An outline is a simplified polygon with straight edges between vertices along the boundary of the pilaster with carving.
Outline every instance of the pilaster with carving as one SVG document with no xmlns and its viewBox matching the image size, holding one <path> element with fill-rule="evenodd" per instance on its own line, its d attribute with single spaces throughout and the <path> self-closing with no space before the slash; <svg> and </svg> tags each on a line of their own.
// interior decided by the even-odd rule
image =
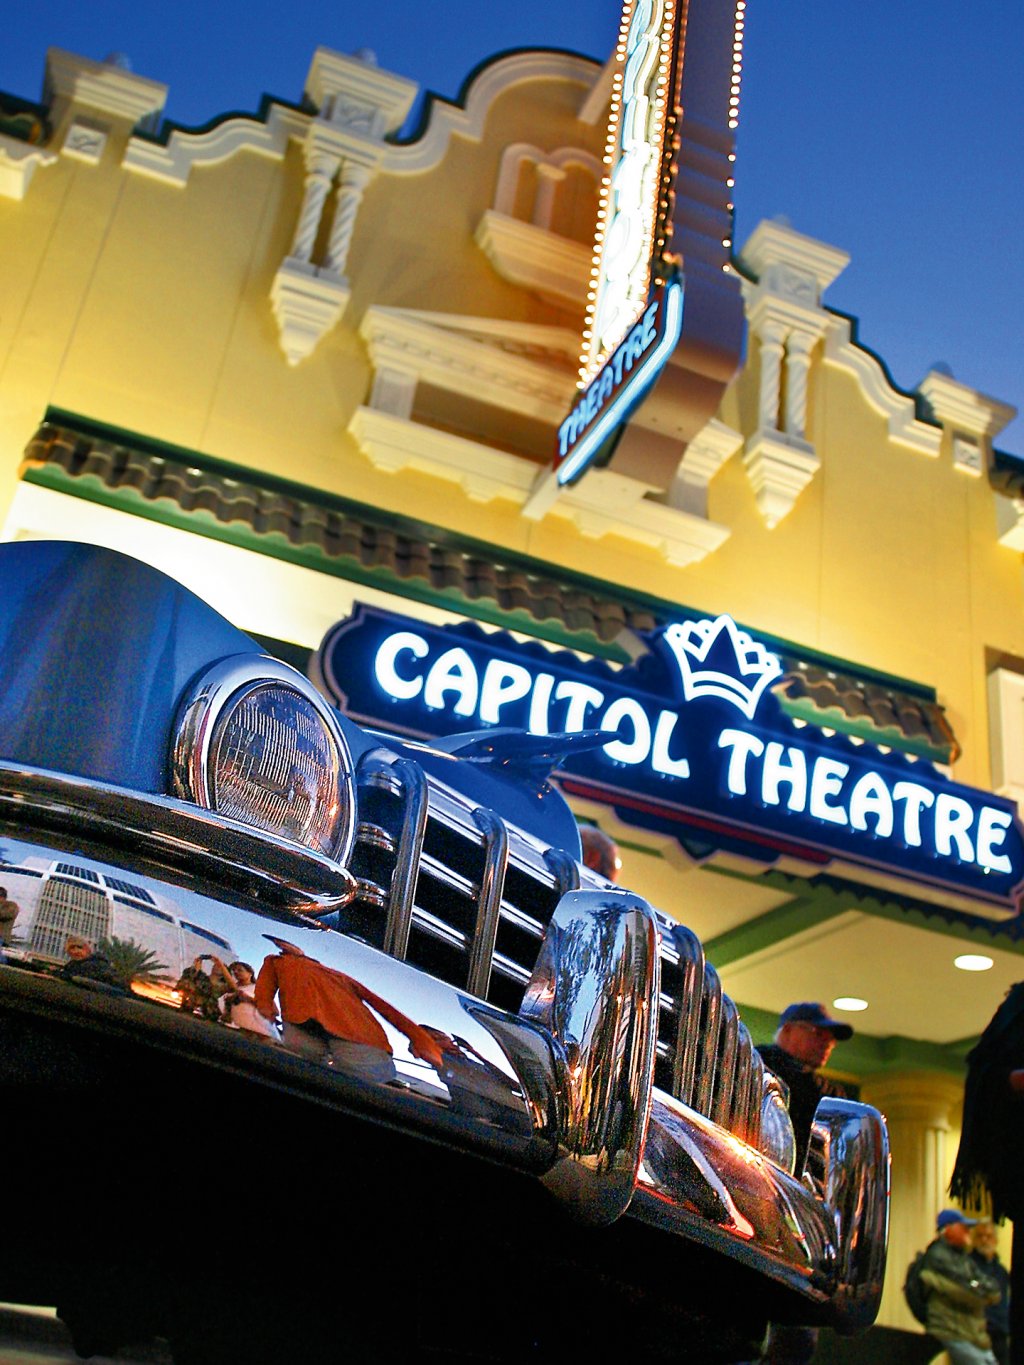
<svg viewBox="0 0 1024 1365">
<path fill-rule="evenodd" d="M 384 155 L 386 137 L 401 126 L 416 94 L 416 84 L 379 70 L 371 53 L 351 57 L 318 48 L 307 79 L 306 95 L 320 110 L 307 126 L 305 146 L 306 176 L 304 194 L 289 253 L 275 275 L 271 295 L 281 346 L 291 366 L 307 358 L 342 316 L 351 292 L 344 274 L 362 197 Z M 328 242 L 322 262 L 313 258 L 332 193 L 335 198 Z"/>
<path fill-rule="evenodd" d="M 744 284 L 749 326 L 759 343 L 760 373 L 757 429 L 746 442 L 744 460 L 761 515 L 770 528 L 786 517 L 821 465 L 808 434 L 808 417 L 813 381 L 814 353 L 827 331 L 829 316 L 820 302 L 823 293 L 849 261 L 847 254 L 776 223 L 762 222 L 741 252 L 744 264 L 756 278 Z"/>
</svg>

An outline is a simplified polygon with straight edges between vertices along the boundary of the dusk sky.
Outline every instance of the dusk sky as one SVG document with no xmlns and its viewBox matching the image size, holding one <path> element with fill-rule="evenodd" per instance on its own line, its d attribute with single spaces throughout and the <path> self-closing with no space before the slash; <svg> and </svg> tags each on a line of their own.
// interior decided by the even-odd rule
<svg viewBox="0 0 1024 1365">
<path fill-rule="evenodd" d="M 852 263 L 825 295 L 828 305 L 858 316 L 861 342 L 879 354 L 900 386 L 911 389 L 937 361 L 949 366 L 956 378 L 1024 411 L 1024 257 L 1020 242 L 1024 208 L 1024 2 L 1015 0 L 774 0 L 749 0 L 738 149 L 735 241 L 741 247 L 761 218 L 784 216 L 795 229 L 847 250 Z M 297 101 L 315 47 L 375 51 L 379 64 L 451 99 L 473 66 L 502 49 L 535 46 L 568 48 L 602 60 L 611 52 L 620 17 L 617 0 L 518 0 L 513 4 L 448 0 L 438 6 L 395 0 L 357 6 L 313 0 L 293 8 L 263 0 L 136 0 L 60 0 L 52 7 L 17 6 L 0 46 L 0 90 L 33 100 L 40 98 L 46 47 L 56 46 L 100 60 L 114 50 L 129 55 L 135 72 L 170 85 L 167 116 L 186 125 L 201 124 L 228 110 L 254 112 L 264 92 Z M 1024 418 L 1018 418 L 995 443 L 1024 459 Z"/>
</svg>

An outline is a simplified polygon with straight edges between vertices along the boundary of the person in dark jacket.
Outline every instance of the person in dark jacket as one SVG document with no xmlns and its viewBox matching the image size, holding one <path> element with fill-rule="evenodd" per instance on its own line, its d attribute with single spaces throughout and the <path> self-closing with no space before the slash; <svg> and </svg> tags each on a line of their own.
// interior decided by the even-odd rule
<svg viewBox="0 0 1024 1365">
<path fill-rule="evenodd" d="M 994 1221 L 1009 1217 L 1013 1223 L 1013 1248 L 1010 1267 L 1010 1360 L 1013 1365 L 1024 1365 L 1024 1163 L 1020 1155 L 1024 1145 L 1024 981 L 1012 986 L 968 1057 L 961 1136 L 950 1189 L 961 1202 L 974 1207 L 989 1197 Z"/>
<path fill-rule="evenodd" d="M 781 1014 L 774 1042 L 757 1048 L 765 1065 L 787 1084 L 790 1095 L 790 1114 L 794 1127 L 797 1154 L 796 1169 L 798 1174 L 802 1171 L 807 1152 L 814 1113 L 824 1091 L 818 1071 L 826 1065 L 837 1042 L 845 1041 L 853 1036 L 853 1028 L 848 1024 L 830 1017 L 822 1004 L 806 1002 L 789 1005 Z"/>
<path fill-rule="evenodd" d="M 971 1255 L 980 1272 L 994 1280 L 1000 1289 L 1000 1298 L 998 1302 L 989 1306 L 986 1311 L 986 1323 L 992 1346 L 992 1351 L 1000 1365 L 1009 1365 L 1009 1316 L 1010 1286 L 1009 1273 L 998 1256 L 996 1228 L 990 1221 L 980 1221 L 973 1232 Z"/>
<path fill-rule="evenodd" d="M 796 1141 L 796 1173 L 801 1174 L 805 1163 L 815 1111 L 824 1091 L 818 1072 L 828 1061 L 837 1042 L 848 1040 L 854 1033 L 849 1024 L 831 1018 L 821 1003 L 803 1002 L 789 1005 L 781 1014 L 773 1043 L 759 1046 L 758 1050 L 766 1066 L 786 1084 L 789 1090 L 789 1109 Z M 809 1327 L 772 1324 L 761 1360 L 763 1365 L 806 1365 L 814 1356 L 818 1338 L 817 1330 Z"/>
<path fill-rule="evenodd" d="M 127 995 L 127 984 L 105 955 L 83 938 L 72 934 L 66 942 L 67 961 L 56 971 L 56 976 L 60 979 L 81 984 L 93 985 Z"/>
</svg>

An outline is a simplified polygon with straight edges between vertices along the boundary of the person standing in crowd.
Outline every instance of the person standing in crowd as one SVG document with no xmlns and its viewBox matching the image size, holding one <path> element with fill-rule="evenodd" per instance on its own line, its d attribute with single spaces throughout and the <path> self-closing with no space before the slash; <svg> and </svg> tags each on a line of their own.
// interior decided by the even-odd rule
<svg viewBox="0 0 1024 1365">
<path fill-rule="evenodd" d="M 351 1077 L 380 1084 L 393 1084 L 398 1081 L 390 1043 L 377 1015 L 408 1037 L 411 1054 L 440 1072 L 443 1063 L 439 1046 L 426 1031 L 357 980 L 306 955 L 302 949 L 290 941 L 268 934 L 279 955 L 265 958 L 255 983 L 254 1004 L 263 1017 L 272 1022 L 280 1013 L 284 1046 L 295 1053 L 336 1068 Z"/>
<path fill-rule="evenodd" d="M 790 1004 L 781 1014 L 773 1043 L 759 1046 L 758 1050 L 767 1068 L 776 1074 L 789 1088 L 789 1110 L 794 1130 L 796 1149 L 796 1174 L 801 1174 L 805 1163 L 815 1111 L 825 1089 L 818 1072 L 828 1061 L 837 1042 L 846 1041 L 854 1035 L 851 1025 L 830 1017 L 822 1004 L 813 1001 Z M 774 1324 L 770 1327 L 761 1365 L 806 1365 L 814 1356 L 818 1338 L 817 1330 L 809 1327 Z"/>
<path fill-rule="evenodd" d="M 947 1208 L 940 1212 L 936 1220 L 937 1235 L 925 1252 L 919 1276 L 927 1291 L 927 1332 L 944 1346 L 953 1365 L 997 1365 L 986 1326 L 986 1310 L 1000 1300 L 999 1288 L 995 1281 L 980 1270 L 970 1254 L 971 1232 L 976 1223 L 957 1209 Z"/>
<path fill-rule="evenodd" d="M 759 1046 L 758 1050 L 766 1066 L 787 1084 L 790 1096 L 790 1113 L 795 1133 L 797 1157 L 796 1168 L 798 1174 L 802 1171 L 808 1148 L 812 1123 L 818 1103 L 825 1091 L 818 1073 L 827 1063 L 837 1042 L 845 1041 L 853 1037 L 853 1028 L 848 1024 L 830 1017 L 821 1003 L 804 1002 L 789 1005 L 782 1013 L 773 1043 Z"/>
<path fill-rule="evenodd" d="M 614 840 L 595 825 L 583 825 L 580 830 L 584 865 L 610 881 L 617 883 L 622 866 L 618 847 Z"/>
<path fill-rule="evenodd" d="M 13 938 L 14 925 L 20 913 L 20 906 L 14 901 L 8 898 L 6 887 L 0 887 L 0 961 L 4 960 L 6 948 L 10 946 Z"/>
<path fill-rule="evenodd" d="M 1020 1160 L 1024 1144 L 1024 981 L 1012 986 L 968 1057 L 961 1136 L 950 1189 L 963 1204 L 979 1205 L 986 1196 L 991 1200 L 992 1217 L 997 1222 L 1008 1216 L 1013 1221 L 1013 1245 L 1010 1266 L 1010 1365 L 1024 1365 L 1024 1161 Z"/>
<path fill-rule="evenodd" d="M 117 972 L 107 956 L 79 935 L 70 935 L 66 941 L 67 961 L 55 972 L 56 978 L 70 982 L 94 985 L 123 994 L 128 994 L 128 987 L 123 977 Z"/>
<path fill-rule="evenodd" d="M 989 1306 L 986 1311 L 986 1324 L 991 1342 L 991 1349 L 1000 1365 L 1009 1365 L 1009 1308 L 1010 1288 L 1009 1273 L 998 1257 L 996 1228 L 991 1221 L 980 1221 L 973 1232 L 971 1256 L 980 1272 L 995 1281 L 1000 1291 L 1000 1298 L 998 1302 Z"/>
</svg>

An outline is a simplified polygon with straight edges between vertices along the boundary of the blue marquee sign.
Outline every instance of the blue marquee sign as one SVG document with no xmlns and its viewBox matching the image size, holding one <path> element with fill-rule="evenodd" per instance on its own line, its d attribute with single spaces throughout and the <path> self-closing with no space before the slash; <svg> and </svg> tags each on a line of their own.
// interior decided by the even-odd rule
<svg viewBox="0 0 1024 1365">
<path fill-rule="evenodd" d="M 616 806 L 626 820 L 670 832 L 707 830 L 708 841 L 760 848 L 773 857 L 784 851 L 823 864 L 834 857 L 954 890 L 1008 909 L 1015 908 L 1024 878 L 1024 840 L 1013 803 L 988 792 L 952 783 L 930 763 L 793 724 L 770 689 L 784 671 L 778 657 L 725 616 L 674 623 L 650 636 L 648 653 L 624 669 L 518 641 L 504 633 L 488 633 L 472 622 L 439 628 L 362 605 L 328 634 L 317 657 L 322 681 L 339 706 L 360 720 L 426 738 L 495 726 L 523 728 L 537 735 L 594 730 L 608 734 L 604 745 L 567 756 L 559 772 L 563 787 Z"/>
</svg>

